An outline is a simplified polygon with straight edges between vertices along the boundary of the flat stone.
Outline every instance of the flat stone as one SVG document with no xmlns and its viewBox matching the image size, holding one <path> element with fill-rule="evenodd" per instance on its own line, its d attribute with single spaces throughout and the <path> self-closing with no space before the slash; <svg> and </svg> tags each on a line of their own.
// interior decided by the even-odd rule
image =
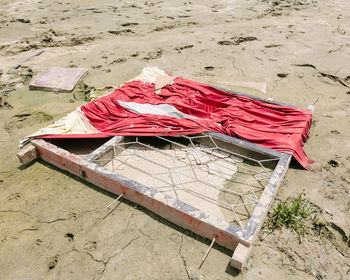
<svg viewBox="0 0 350 280">
<path fill-rule="evenodd" d="M 29 86 L 30 90 L 58 91 L 59 92 L 71 92 L 79 81 L 86 74 L 88 70 L 84 68 L 70 68 L 52 67 L 44 73 L 38 76 L 30 82 Z"/>
</svg>

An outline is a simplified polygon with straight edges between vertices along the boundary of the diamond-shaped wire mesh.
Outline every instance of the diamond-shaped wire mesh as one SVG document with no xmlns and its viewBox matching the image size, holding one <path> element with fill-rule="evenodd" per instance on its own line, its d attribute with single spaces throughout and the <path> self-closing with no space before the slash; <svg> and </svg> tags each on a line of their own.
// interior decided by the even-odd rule
<svg viewBox="0 0 350 280">
<path fill-rule="evenodd" d="M 260 195 L 271 176 L 273 169 L 268 167 L 271 162 L 276 164 L 277 158 L 262 158 L 246 155 L 229 146 L 220 144 L 223 142 L 209 135 L 204 135 L 169 137 L 156 136 L 152 137 L 125 137 L 124 141 L 114 144 L 112 153 L 110 157 L 93 161 L 130 179 L 174 197 L 197 208 L 202 211 L 244 227 L 259 199 Z"/>
</svg>

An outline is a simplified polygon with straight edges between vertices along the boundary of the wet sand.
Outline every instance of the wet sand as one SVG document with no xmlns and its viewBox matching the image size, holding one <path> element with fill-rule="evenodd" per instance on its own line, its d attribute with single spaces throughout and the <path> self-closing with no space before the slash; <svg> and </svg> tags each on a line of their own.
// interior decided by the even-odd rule
<svg viewBox="0 0 350 280">
<path fill-rule="evenodd" d="M 0 270 L 2 279 L 252 279 L 346 279 L 350 277 L 350 122 L 350 6 L 347 0 L 289 1 L 238 0 L 234 1 L 170 1 L 49 1 L 1 1 L 0 17 L 0 91 L 7 93 L 6 106 L 0 109 L 0 237 Z M 303 193 L 320 214 L 307 237 L 301 243 L 296 233 L 284 229 L 267 236 L 262 231 L 247 262 L 248 268 L 239 273 L 228 265 L 232 252 L 215 246 L 201 269 L 197 268 L 210 242 L 167 222 L 146 210 L 123 200 L 110 213 L 103 210 L 116 197 L 40 161 L 23 169 L 16 157 L 19 139 L 63 116 L 85 102 L 93 89 L 107 86 L 115 86 L 136 76 L 144 66 L 157 66 L 172 74 L 203 82 L 251 93 L 302 107 L 315 106 L 310 138 L 305 146 L 306 153 L 316 161 L 311 171 L 304 171 L 294 161 L 277 195 L 276 202 Z M 72 93 L 29 91 L 28 84 L 34 76 L 54 66 L 88 68 L 89 72 L 83 83 Z M 227 82 L 248 82 L 267 83 L 267 92 L 231 86 Z M 13 66 L 41 49 L 47 50 L 17 70 L 10 70 Z"/>
</svg>

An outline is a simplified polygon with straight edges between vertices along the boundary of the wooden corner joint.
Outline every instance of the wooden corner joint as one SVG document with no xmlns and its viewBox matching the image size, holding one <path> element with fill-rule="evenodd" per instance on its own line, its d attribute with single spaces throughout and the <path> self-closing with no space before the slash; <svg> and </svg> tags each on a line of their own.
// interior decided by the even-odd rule
<svg viewBox="0 0 350 280">
<path fill-rule="evenodd" d="M 17 154 L 18 157 L 22 164 L 28 164 L 35 160 L 38 156 L 37 148 L 33 145 L 32 144 L 28 144 L 28 145 L 21 149 Z"/>
<path fill-rule="evenodd" d="M 242 270 L 245 265 L 246 262 L 250 252 L 252 246 L 249 246 L 249 247 L 239 242 L 236 248 L 230 261 L 230 265 L 235 268 L 239 270 Z"/>
</svg>

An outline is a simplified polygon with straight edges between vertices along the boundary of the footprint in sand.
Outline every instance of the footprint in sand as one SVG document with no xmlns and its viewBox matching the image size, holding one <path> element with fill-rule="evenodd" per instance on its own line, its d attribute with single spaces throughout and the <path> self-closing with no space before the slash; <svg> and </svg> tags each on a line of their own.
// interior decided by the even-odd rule
<svg viewBox="0 0 350 280">
<path fill-rule="evenodd" d="M 288 73 L 279 73 L 276 75 L 280 78 L 284 78 L 288 76 Z"/>
<path fill-rule="evenodd" d="M 89 241 L 84 244 L 84 249 L 87 250 L 93 250 L 97 248 L 97 242 L 95 241 Z"/>
<path fill-rule="evenodd" d="M 70 233 L 66 233 L 64 237 L 68 239 L 69 243 L 70 242 L 74 240 L 74 234 Z"/>
<path fill-rule="evenodd" d="M 48 266 L 49 270 L 51 270 L 55 268 L 58 262 L 58 257 L 57 255 L 55 256 L 49 261 L 49 265 Z"/>
<path fill-rule="evenodd" d="M 207 71 L 213 71 L 215 68 L 212 66 L 207 66 L 203 68 Z"/>
<path fill-rule="evenodd" d="M 182 50 L 191 48 L 194 46 L 192 45 L 183 45 L 185 46 L 181 46 L 174 49 L 177 50 L 178 53 L 181 53 Z"/>
<path fill-rule="evenodd" d="M 149 52 L 143 59 L 149 61 L 147 60 L 151 60 L 156 59 L 161 57 L 163 53 L 163 50 L 159 48 L 160 49 L 158 49 L 154 51 Z"/>
<path fill-rule="evenodd" d="M 339 166 L 339 163 L 335 160 L 331 159 L 333 160 L 329 160 L 328 163 L 330 165 L 333 167 L 335 167 L 335 168 Z"/>
<path fill-rule="evenodd" d="M 132 22 L 128 23 L 124 23 L 120 25 L 123 27 L 134 26 L 138 25 L 138 23 Z"/>
</svg>

